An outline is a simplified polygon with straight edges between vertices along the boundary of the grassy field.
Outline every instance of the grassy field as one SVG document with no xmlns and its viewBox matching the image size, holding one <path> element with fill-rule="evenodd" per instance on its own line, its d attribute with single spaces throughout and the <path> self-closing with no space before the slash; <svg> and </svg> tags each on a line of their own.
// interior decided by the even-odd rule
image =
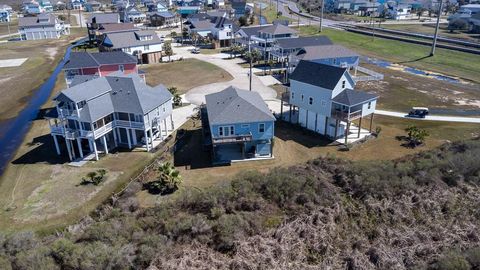
<svg viewBox="0 0 480 270">
<path fill-rule="evenodd" d="M 445 83 L 444 81 L 423 77 L 392 69 L 378 67 L 374 65 L 362 64 L 362 66 L 380 73 L 384 74 L 384 79 L 381 81 L 358 82 L 355 89 L 374 93 L 380 96 L 377 108 L 399 111 L 408 111 L 414 106 L 423 106 L 431 108 L 444 109 L 479 109 L 480 105 L 480 93 L 478 84 L 463 84 Z"/>
<path fill-rule="evenodd" d="M 396 63 L 414 67 L 425 70 L 462 78 L 479 83 L 480 79 L 479 73 L 480 69 L 480 56 L 466 53 L 437 48 L 435 57 L 428 57 L 430 51 L 430 47 L 392 40 L 377 38 L 374 40 L 369 36 L 339 30 L 325 29 L 322 34 L 328 36 L 336 43 L 343 45 L 352 49 L 363 55 L 382 59 Z M 319 35 L 318 27 L 308 26 L 304 26 L 300 28 L 300 34 L 305 36 L 312 35 Z"/>
<path fill-rule="evenodd" d="M 381 27 L 386 29 L 399 30 L 414 33 L 430 34 L 433 35 L 435 30 L 435 24 L 382 24 Z M 473 34 L 466 31 L 458 31 L 450 32 L 447 28 L 448 24 L 441 24 L 440 27 L 439 35 L 446 37 L 466 40 L 476 42 L 480 42 L 480 34 Z"/>
<path fill-rule="evenodd" d="M 153 86 L 161 83 L 168 87 L 176 86 L 180 93 L 184 93 L 190 89 L 202 85 L 216 82 L 229 81 L 234 78 L 227 72 L 212 64 L 202 61 L 194 59 L 188 59 L 169 63 L 164 63 L 145 65 L 139 68 L 147 73 L 146 78 L 148 84 Z"/>
<path fill-rule="evenodd" d="M 12 21 L 8 23 L 2 22 L 0 24 L 0 35 L 5 35 L 9 34 L 9 28 L 11 34 L 18 32 L 18 20 L 16 16 L 12 17 Z"/>
<path fill-rule="evenodd" d="M 2 97 L 0 100 L 0 121 L 14 117 L 22 110 L 28 100 L 29 96 L 46 80 L 62 57 L 67 46 L 75 39 L 84 35 L 86 33 L 77 29 L 72 29 L 72 34 L 59 40 L 23 41 L 0 43 L 0 59 L 29 58 L 20 66 L 16 67 L 0 68 L 0 94 Z"/>
<path fill-rule="evenodd" d="M 35 120 L 15 156 L 0 179 L 0 231 L 7 232 L 15 230 L 34 230 L 46 232 L 74 223 L 92 211 L 107 198 L 119 190 L 134 177 L 139 174 L 144 167 L 161 155 L 161 151 L 154 153 L 147 153 L 141 150 L 114 152 L 95 162 L 90 162 L 81 168 L 67 166 L 66 147 L 62 145 L 63 156 L 56 155 L 48 124 L 40 117 Z M 97 187 L 90 185 L 80 185 L 81 180 L 87 173 L 100 169 L 107 169 L 107 180 Z M 66 87 L 62 72 L 58 77 L 55 88 L 52 92 L 51 97 Z M 53 105 L 51 98 L 43 107 L 42 113 Z"/>
</svg>

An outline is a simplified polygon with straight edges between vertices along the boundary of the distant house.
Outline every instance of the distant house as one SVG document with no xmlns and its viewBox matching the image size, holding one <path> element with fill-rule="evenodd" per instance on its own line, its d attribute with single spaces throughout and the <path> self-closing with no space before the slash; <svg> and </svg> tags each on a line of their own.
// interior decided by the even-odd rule
<svg viewBox="0 0 480 270">
<path fill-rule="evenodd" d="M 190 26 L 188 29 L 190 34 L 195 33 L 204 38 L 210 37 L 214 42 L 215 47 L 228 47 L 234 40 L 234 33 L 238 30 L 238 26 L 234 22 L 229 19 L 225 17 L 212 17 L 205 13 L 200 13 L 193 16 L 189 16 L 189 19 L 186 24 Z"/>
<path fill-rule="evenodd" d="M 471 18 L 475 15 L 480 13 L 480 4 L 468 4 L 460 7 L 458 11 L 454 14 L 448 17 L 449 24 L 450 24 L 458 20 L 462 20 L 466 22 L 469 22 L 470 18 Z"/>
<path fill-rule="evenodd" d="M 70 0 L 69 5 L 68 3 L 69 9 L 76 10 L 83 10 L 84 1 L 82 0 Z"/>
<path fill-rule="evenodd" d="M 95 78 L 76 85 L 61 91 L 54 99 L 57 108 L 49 112 L 45 117 L 49 123 L 57 154 L 60 155 L 62 148 L 66 149 L 70 160 L 84 157 L 86 153 L 92 153 L 97 161 L 100 153 L 108 154 L 113 148 L 122 147 L 131 149 L 137 146 L 144 147 L 148 152 L 154 147 L 155 142 L 159 142 L 166 138 L 175 126 L 172 119 L 172 94 L 162 85 L 151 87 L 145 84 L 139 76 L 135 74 L 129 75 L 119 75 Z"/>
<path fill-rule="evenodd" d="M 118 74 L 124 74 L 139 73 L 137 66 L 137 59 L 131 55 L 123 52 L 116 51 L 114 52 L 99 52 L 95 53 L 85 52 L 72 52 L 69 59 L 65 64 L 63 68 L 65 80 L 68 87 L 70 86 L 74 78 L 79 75 L 87 76 L 102 77 L 107 76 L 113 73 Z M 144 78 L 143 73 L 140 77 Z"/>
<path fill-rule="evenodd" d="M 146 30 L 136 30 L 132 31 L 109 33 L 105 34 L 99 47 L 99 51 L 122 51 L 137 57 L 138 61 L 142 63 L 155 63 L 161 61 L 162 54 L 163 42 L 154 31 Z"/>
<path fill-rule="evenodd" d="M 100 10 L 102 7 L 102 3 L 99 2 L 94 0 L 91 0 L 84 4 L 84 8 L 86 12 L 92 12 Z"/>
<path fill-rule="evenodd" d="M 246 9 L 246 0 L 230 0 L 230 2 L 231 6 L 234 11 L 234 14 L 236 18 L 238 18 L 244 15 L 245 15 Z"/>
<path fill-rule="evenodd" d="M 480 13 L 479 13 L 472 15 L 469 19 L 469 30 L 472 32 L 476 33 L 480 33 Z"/>
<path fill-rule="evenodd" d="M 70 25 L 65 23 L 52 14 L 41 14 L 36 17 L 20 17 L 18 20 L 18 24 L 19 34 L 22 40 L 54 39 L 58 39 L 63 35 L 70 35 Z"/>
<path fill-rule="evenodd" d="M 87 23 L 87 28 L 88 34 L 90 41 L 92 41 L 96 40 L 99 35 L 97 31 L 101 29 L 107 24 L 111 25 L 114 24 L 120 24 L 120 15 L 117 13 L 95 13 L 97 14 L 93 14 L 88 18 Z"/>
<path fill-rule="evenodd" d="M 149 17 L 150 25 L 156 27 L 170 27 L 175 26 L 177 21 L 176 18 L 175 14 L 172 13 L 167 11 L 168 12 L 154 12 L 149 14 Z"/>
<path fill-rule="evenodd" d="M 310 46 L 306 46 L 298 51 L 297 53 L 290 56 L 289 63 L 289 68 L 290 72 L 293 72 L 298 64 L 301 60 L 305 60 L 313 62 L 318 63 L 342 67 L 347 68 L 348 70 L 352 69 L 356 71 L 359 64 L 360 58 L 359 54 L 343 46 L 331 44 L 331 45 Z"/>
<path fill-rule="evenodd" d="M 120 20 L 123 22 L 142 23 L 146 21 L 146 14 L 141 11 L 136 7 L 135 6 L 131 6 L 127 8 L 122 12 L 120 14 Z"/>
<path fill-rule="evenodd" d="M 148 11 L 151 12 L 168 12 L 168 5 L 164 3 L 160 2 L 154 2 L 147 4 Z"/>
<path fill-rule="evenodd" d="M 263 28 L 259 28 L 257 34 L 251 36 L 250 40 L 252 48 L 260 51 L 265 57 L 269 57 L 270 53 L 273 49 L 276 42 L 281 39 L 293 38 L 298 36 L 297 31 L 282 24 L 274 24 Z"/>
<path fill-rule="evenodd" d="M 242 90 L 231 86 L 220 92 L 206 95 L 206 103 L 201 113 L 202 117 L 202 123 L 207 145 L 212 146 L 212 158 L 214 164 L 230 163 L 235 161 L 256 158 L 273 158 L 273 150 L 274 124 L 276 119 L 270 111 L 265 103 L 257 92 Z"/>
<path fill-rule="evenodd" d="M 35 2 L 33 2 L 27 1 L 29 2 L 24 2 L 22 6 L 23 13 L 27 15 L 36 15 L 42 13 L 42 10 L 39 4 Z"/>
<path fill-rule="evenodd" d="M 199 6 L 178 6 L 177 9 L 177 13 L 184 17 L 189 16 L 187 15 L 198 13 L 201 9 L 201 7 Z"/>
<path fill-rule="evenodd" d="M 10 22 L 11 20 L 11 15 L 13 11 L 11 7 L 7 5 L 1 4 L 0 7 L 0 22 Z"/>
<path fill-rule="evenodd" d="M 49 0 L 40 0 L 39 3 L 42 14 L 43 13 L 53 12 L 53 6 Z"/>
<path fill-rule="evenodd" d="M 213 7 L 216 8 L 224 8 L 225 6 L 225 1 L 223 0 L 213 0 Z"/>
<path fill-rule="evenodd" d="M 361 133 L 362 119 L 370 115 L 370 133 L 377 100 L 377 96 L 368 93 L 353 90 L 355 86 L 355 82 L 348 72 L 346 68 L 329 65 L 302 60 L 298 65 L 290 77 L 290 85 L 288 93 L 282 101 L 290 105 L 290 113 L 289 117 L 290 121 L 295 122 L 308 129 L 331 138 L 336 139 L 341 137 L 345 138 L 346 145 L 351 134 L 355 138 L 360 138 Z M 355 134 L 352 134 L 352 121 L 359 120 L 359 127 Z"/>
<path fill-rule="evenodd" d="M 333 42 L 326 36 L 312 36 L 308 37 L 299 37 L 278 39 L 273 45 L 273 49 L 271 51 L 271 55 L 273 59 L 280 61 L 285 61 L 289 59 L 289 57 L 295 54 L 299 51 L 306 47 L 313 46 L 318 46 L 333 45 Z"/>
<path fill-rule="evenodd" d="M 409 5 L 399 5 L 395 4 L 393 5 L 389 5 L 386 10 L 386 17 L 395 20 L 405 20 L 411 17 L 411 6 Z"/>
</svg>

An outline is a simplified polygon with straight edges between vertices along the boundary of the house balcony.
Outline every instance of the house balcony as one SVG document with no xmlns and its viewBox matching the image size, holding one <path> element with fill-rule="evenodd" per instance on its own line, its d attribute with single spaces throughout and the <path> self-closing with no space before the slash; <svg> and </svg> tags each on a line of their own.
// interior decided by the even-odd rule
<svg viewBox="0 0 480 270">
<path fill-rule="evenodd" d="M 251 133 L 247 134 L 239 135 L 228 136 L 218 137 L 214 137 L 212 138 L 212 142 L 214 145 L 217 144 L 229 144 L 242 143 L 249 142 L 253 140 L 253 137 Z"/>
<path fill-rule="evenodd" d="M 94 136 L 92 131 L 82 130 L 77 130 L 66 128 L 59 126 L 51 126 L 50 128 L 52 136 L 53 135 L 59 135 L 65 137 L 66 139 L 73 140 L 77 138 L 86 138 Z"/>
<path fill-rule="evenodd" d="M 67 108 L 58 108 L 58 113 L 62 118 L 71 117 L 78 117 L 77 112 L 76 110 L 72 110 Z"/>
<path fill-rule="evenodd" d="M 332 109 L 331 113 L 331 117 L 339 120 L 346 121 L 352 121 L 358 119 L 362 117 L 362 110 L 359 110 L 351 112 L 346 111 L 337 109 Z"/>
</svg>

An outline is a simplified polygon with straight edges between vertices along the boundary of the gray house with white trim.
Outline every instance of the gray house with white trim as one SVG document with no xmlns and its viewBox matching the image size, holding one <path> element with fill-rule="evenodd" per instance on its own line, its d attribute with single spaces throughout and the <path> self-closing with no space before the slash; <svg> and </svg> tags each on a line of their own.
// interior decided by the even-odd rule
<svg viewBox="0 0 480 270">
<path fill-rule="evenodd" d="M 282 111 L 284 102 L 290 105 L 289 120 L 299 124 L 305 128 L 334 139 L 341 138 L 345 138 L 345 144 L 347 144 L 347 139 L 351 132 L 352 122 L 358 120 L 358 138 L 360 138 L 360 133 L 363 119 L 370 115 L 370 132 L 371 132 L 373 117 L 378 97 L 370 93 L 353 90 L 355 86 L 355 82 L 349 73 L 347 68 L 325 64 L 301 60 L 295 70 L 290 77 L 290 86 L 289 91 L 282 96 Z M 283 110 L 281 113 L 283 118 Z"/>
<path fill-rule="evenodd" d="M 144 147 L 147 151 L 151 150 L 156 142 L 160 142 L 170 134 L 174 128 L 172 116 L 172 94 L 161 84 L 154 87 L 147 86 L 137 74 L 114 75 L 86 80 L 61 91 L 54 99 L 56 107 L 44 116 L 49 122 L 51 133 L 55 143 L 57 154 L 61 154 L 61 145 L 65 145 L 70 161 L 79 158 L 83 158 L 85 153 L 93 153 L 97 161 L 99 157 L 99 151 L 105 154 L 117 147 L 123 147 L 131 149 L 137 146 Z"/>
</svg>

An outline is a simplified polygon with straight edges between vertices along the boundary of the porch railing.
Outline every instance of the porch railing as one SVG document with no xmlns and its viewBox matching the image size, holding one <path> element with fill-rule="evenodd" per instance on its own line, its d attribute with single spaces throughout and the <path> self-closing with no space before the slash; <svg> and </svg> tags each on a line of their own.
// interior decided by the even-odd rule
<svg viewBox="0 0 480 270">
<path fill-rule="evenodd" d="M 212 143 L 215 144 L 219 144 L 236 143 L 240 143 L 252 141 L 252 134 L 246 134 L 242 135 L 236 135 L 230 136 L 218 137 L 212 138 Z"/>
<path fill-rule="evenodd" d="M 346 120 L 351 121 L 360 118 L 362 115 L 362 110 L 360 110 L 348 113 L 348 112 L 343 111 L 334 109 L 334 110 L 331 111 L 331 117 L 341 120 Z"/>
</svg>

